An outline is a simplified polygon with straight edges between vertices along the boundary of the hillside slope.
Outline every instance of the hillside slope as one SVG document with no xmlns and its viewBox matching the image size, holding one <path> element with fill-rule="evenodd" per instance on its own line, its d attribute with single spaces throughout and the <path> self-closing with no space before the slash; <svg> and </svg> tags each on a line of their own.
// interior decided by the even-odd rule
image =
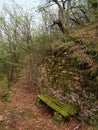
<svg viewBox="0 0 98 130">
<path fill-rule="evenodd" d="M 57 44 L 53 45 L 50 51 L 50 55 L 46 58 L 42 66 L 41 67 L 41 78 L 40 83 L 42 87 L 42 93 L 47 93 L 47 94 L 55 96 L 58 100 L 60 100 L 65 103 L 70 103 L 79 107 L 79 114 L 77 117 L 79 120 L 84 121 L 90 124 L 94 124 L 98 125 L 98 31 L 97 24 L 93 24 L 95 25 L 90 25 L 86 27 L 83 29 L 75 31 L 72 31 L 69 36 L 64 38 L 62 42 L 58 42 Z"/>
<path fill-rule="evenodd" d="M 75 118 L 71 118 L 70 121 L 64 120 L 58 128 L 53 122 L 53 111 L 48 107 L 38 109 L 35 104 L 37 95 L 32 87 L 31 82 L 29 78 L 29 73 L 30 67 L 28 63 L 25 64 L 23 72 L 21 72 L 21 75 L 16 84 L 13 84 L 9 94 L 9 100 L 6 102 L 0 100 L 0 130 L 78 130 L 76 129 L 83 130 L 98 130 L 98 36 L 95 29 L 95 24 L 94 27 L 89 27 L 89 31 L 91 39 L 89 41 L 89 35 L 86 33 L 85 35 L 86 29 L 77 31 L 77 33 L 71 33 L 69 37 L 65 38 L 58 42 L 58 44 L 54 44 L 49 51 L 49 55 L 44 59 L 43 63 L 40 67 L 39 80 L 39 84 L 41 93 L 47 93 L 48 95 L 52 95 L 59 100 L 65 103 L 71 103 L 79 108 L 79 114 Z M 88 126 L 81 121 L 84 121 L 94 126 L 92 127 Z M 93 35 L 90 33 L 93 32 Z"/>
</svg>

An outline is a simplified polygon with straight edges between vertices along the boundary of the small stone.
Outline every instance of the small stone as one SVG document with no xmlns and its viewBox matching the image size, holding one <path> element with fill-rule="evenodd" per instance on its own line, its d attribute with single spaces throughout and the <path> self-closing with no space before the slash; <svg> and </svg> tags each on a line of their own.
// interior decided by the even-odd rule
<svg viewBox="0 0 98 130">
<path fill-rule="evenodd" d="M 0 115 L 0 122 L 3 121 L 3 115 Z"/>
</svg>

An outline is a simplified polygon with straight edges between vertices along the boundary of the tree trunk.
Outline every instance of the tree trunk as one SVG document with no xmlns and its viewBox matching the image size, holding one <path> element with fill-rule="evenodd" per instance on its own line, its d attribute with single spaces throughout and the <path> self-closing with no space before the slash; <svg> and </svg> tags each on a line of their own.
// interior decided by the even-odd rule
<svg viewBox="0 0 98 130">
<path fill-rule="evenodd" d="M 65 29 L 60 19 L 57 20 L 52 22 L 54 23 L 50 26 L 53 27 L 54 25 L 58 25 L 58 26 L 63 34 L 65 33 Z"/>
<path fill-rule="evenodd" d="M 68 0 L 67 7 L 67 28 L 71 27 L 70 26 L 70 12 L 71 4 L 71 0 Z"/>
</svg>

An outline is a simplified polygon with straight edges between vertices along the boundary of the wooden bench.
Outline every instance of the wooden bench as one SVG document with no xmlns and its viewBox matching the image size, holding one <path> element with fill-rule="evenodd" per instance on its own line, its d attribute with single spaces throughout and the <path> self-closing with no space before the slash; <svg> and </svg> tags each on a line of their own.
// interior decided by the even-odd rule
<svg viewBox="0 0 98 130">
<path fill-rule="evenodd" d="M 55 123 L 60 124 L 61 120 L 62 122 L 63 117 L 66 118 L 71 117 L 77 114 L 77 110 L 79 110 L 77 108 L 72 106 L 72 105 L 62 103 L 56 99 L 50 96 L 42 94 L 43 95 L 38 95 L 36 103 L 37 103 L 37 106 L 43 106 L 45 104 L 55 111 L 53 118 L 55 122 Z"/>
</svg>

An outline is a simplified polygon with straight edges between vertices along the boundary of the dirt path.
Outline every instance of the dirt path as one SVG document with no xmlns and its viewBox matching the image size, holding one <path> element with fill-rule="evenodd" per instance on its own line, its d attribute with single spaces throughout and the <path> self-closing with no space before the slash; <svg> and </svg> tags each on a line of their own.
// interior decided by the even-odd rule
<svg viewBox="0 0 98 130">
<path fill-rule="evenodd" d="M 53 112 L 48 108 L 40 108 L 40 109 L 36 107 L 35 102 L 36 97 L 35 93 L 34 93 L 29 81 L 27 79 L 27 70 L 23 71 L 25 72 L 18 81 L 14 86 L 13 84 L 12 90 L 10 94 L 10 99 L 11 101 L 6 103 L 1 101 L 0 102 L 0 130 L 75 130 L 74 128 L 76 128 L 79 124 L 80 123 L 72 119 L 70 122 L 66 121 L 62 122 L 62 124 L 58 127 L 53 123 L 52 116 Z M 76 130 L 87 130 L 87 127 L 83 125 L 82 124 L 81 128 L 77 129 Z"/>
</svg>

